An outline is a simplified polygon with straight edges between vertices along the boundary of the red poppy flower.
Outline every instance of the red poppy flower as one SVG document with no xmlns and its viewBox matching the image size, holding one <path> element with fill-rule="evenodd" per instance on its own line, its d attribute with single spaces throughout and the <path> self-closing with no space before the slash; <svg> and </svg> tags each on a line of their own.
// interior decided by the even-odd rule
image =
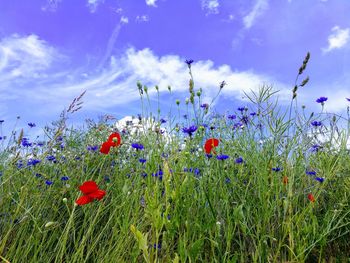
<svg viewBox="0 0 350 263">
<path fill-rule="evenodd" d="M 84 195 L 78 199 L 76 200 L 76 204 L 80 205 L 84 205 L 89 203 L 96 199 L 100 200 L 105 196 L 106 192 L 102 190 L 98 189 L 98 188 L 97 184 L 93 181 L 86 181 L 79 187 L 80 191 L 82 191 Z"/>
<path fill-rule="evenodd" d="M 219 144 L 219 140 L 215 138 L 212 138 L 208 139 L 205 143 L 204 148 L 206 153 L 209 154 L 210 154 L 212 150 L 215 155 L 216 153 L 214 149 L 213 151 L 213 148 L 218 146 Z"/>
<path fill-rule="evenodd" d="M 308 196 L 308 198 L 311 202 L 315 202 L 315 199 L 312 193 L 309 193 Z"/>
<path fill-rule="evenodd" d="M 101 147 L 100 150 L 100 152 L 104 154 L 108 154 L 110 150 L 110 149 L 113 145 L 113 142 L 107 141 L 108 142 L 104 142 Z"/>
<path fill-rule="evenodd" d="M 121 137 L 119 133 L 113 133 L 109 136 L 108 141 L 113 143 L 112 147 L 113 146 L 119 146 L 121 143 Z"/>
</svg>

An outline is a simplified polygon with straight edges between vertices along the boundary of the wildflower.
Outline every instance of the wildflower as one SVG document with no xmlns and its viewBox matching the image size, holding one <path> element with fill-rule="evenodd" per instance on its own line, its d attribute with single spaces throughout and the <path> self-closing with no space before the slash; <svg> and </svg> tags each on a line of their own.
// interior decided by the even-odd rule
<svg viewBox="0 0 350 263">
<path fill-rule="evenodd" d="M 272 171 L 278 172 L 282 169 L 279 167 L 275 167 L 271 169 L 274 170 Z"/>
<path fill-rule="evenodd" d="M 35 165 L 39 163 L 42 161 L 38 159 L 30 159 L 29 161 L 28 159 L 27 166 L 37 166 Z"/>
<path fill-rule="evenodd" d="M 36 124 L 34 123 L 28 123 L 28 126 L 31 128 L 36 127 Z"/>
<path fill-rule="evenodd" d="M 93 202 L 94 199 L 96 199 L 100 200 L 105 196 L 106 192 L 102 190 L 99 189 L 95 181 L 86 181 L 79 188 L 80 190 L 83 194 L 85 194 L 74 202 L 78 205 L 84 205 Z"/>
<path fill-rule="evenodd" d="M 187 127 L 189 128 L 185 127 L 182 129 L 184 133 L 186 133 L 191 137 L 193 133 L 197 130 L 197 126 L 193 125 L 189 127 Z"/>
<path fill-rule="evenodd" d="M 143 148 L 145 147 L 141 144 L 136 143 L 132 143 L 132 145 L 131 146 L 136 149 L 139 150 L 145 149 Z"/>
<path fill-rule="evenodd" d="M 312 121 L 311 124 L 312 126 L 317 127 L 322 125 L 323 124 L 319 121 Z"/>
<path fill-rule="evenodd" d="M 21 146 L 28 147 L 32 146 L 32 143 L 29 143 L 28 138 L 22 138 L 21 144 L 23 145 Z"/>
<path fill-rule="evenodd" d="M 140 163 L 144 164 L 146 161 L 146 159 L 144 159 L 140 158 L 139 161 Z"/>
<path fill-rule="evenodd" d="M 223 155 L 218 155 L 216 158 L 219 160 L 224 160 L 229 158 L 229 156 L 227 155 L 221 154 Z"/>
<path fill-rule="evenodd" d="M 212 154 L 206 154 L 206 155 L 208 159 L 212 158 Z"/>
<path fill-rule="evenodd" d="M 350 102 L 350 98 L 346 98 L 346 100 Z"/>
<path fill-rule="evenodd" d="M 68 176 L 65 176 L 61 177 L 62 182 L 63 181 L 65 181 L 69 180 L 69 177 Z"/>
<path fill-rule="evenodd" d="M 323 103 L 329 99 L 326 97 L 321 97 L 317 99 L 316 102 L 318 103 L 325 104 Z"/>
<path fill-rule="evenodd" d="M 49 161 L 53 161 L 52 162 L 56 163 L 56 159 L 55 156 L 51 155 L 50 155 L 45 158 Z"/>
<path fill-rule="evenodd" d="M 37 174 L 35 175 L 37 178 L 41 178 L 43 176 L 39 173 L 35 173 Z"/>
<path fill-rule="evenodd" d="M 324 178 L 319 177 L 315 177 L 315 180 L 320 181 L 318 182 L 323 183 L 324 182 Z"/>
<path fill-rule="evenodd" d="M 236 109 L 239 111 L 241 111 L 242 114 L 244 112 L 242 111 L 246 111 L 249 110 L 245 107 L 240 107 Z"/>
<path fill-rule="evenodd" d="M 121 137 L 119 133 L 113 133 L 109 136 L 108 141 L 110 141 L 111 142 L 113 147 L 119 146 L 121 143 Z"/>
<path fill-rule="evenodd" d="M 226 178 L 225 181 L 226 184 L 229 184 L 231 182 L 230 178 Z"/>
<path fill-rule="evenodd" d="M 188 66 L 189 68 L 191 65 L 194 61 L 191 59 L 187 60 L 185 60 L 185 62 Z"/>
<path fill-rule="evenodd" d="M 0 124 L 2 124 L 4 121 L 5 120 L 0 120 Z"/>
<path fill-rule="evenodd" d="M 318 152 L 320 148 L 321 148 L 323 147 L 317 144 L 313 145 L 311 148 L 311 152 Z"/>
<path fill-rule="evenodd" d="M 252 117 L 256 115 L 256 112 L 253 112 L 249 114 L 252 116 Z"/>
<path fill-rule="evenodd" d="M 236 164 L 240 164 L 243 163 L 243 158 L 240 157 L 236 159 L 235 162 Z"/>
<path fill-rule="evenodd" d="M 140 175 L 144 178 L 146 178 L 148 174 L 145 172 L 144 172 Z"/>
<path fill-rule="evenodd" d="M 240 120 L 243 124 L 247 125 L 249 123 L 249 119 L 248 116 L 243 116 Z"/>
<path fill-rule="evenodd" d="M 87 150 L 90 151 L 97 151 L 98 149 L 98 145 L 93 145 L 95 146 L 87 146 Z"/>
<path fill-rule="evenodd" d="M 100 149 L 100 153 L 107 154 L 109 153 L 110 149 L 112 146 L 112 142 L 108 141 L 106 142 L 104 142 L 101 147 Z"/>
<path fill-rule="evenodd" d="M 160 121 L 161 124 L 163 124 L 167 122 L 165 119 L 161 118 Z"/>
<path fill-rule="evenodd" d="M 312 193 L 309 193 L 308 196 L 308 198 L 311 202 L 315 202 L 315 199 Z"/>
<path fill-rule="evenodd" d="M 306 171 L 306 174 L 309 175 L 315 176 L 316 175 L 316 171 Z"/>
<path fill-rule="evenodd" d="M 219 144 L 219 140 L 215 138 L 212 138 L 208 139 L 205 143 L 204 147 L 206 154 L 210 154 L 213 151 L 214 154 L 216 154 L 215 150 L 213 150 L 213 148 L 218 146 Z"/>
<path fill-rule="evenodd" d="M 228 119 L 232 120 L 235 119 L 236 119 L 236 115 L 228 115 Z"/>
<path fill-rule="evenodd" d="M 45 183 L 47 185 L 52 185 L 54 183 L 52 181 L 46 180 Z"/>
<path fill-rule="evenodd" d="M 206 109 L 210 108 L 209 107 L 209 104 L 207 103 L 203 103 L 205 104 L 201 104 L 200 107 Z"/>
</svg>

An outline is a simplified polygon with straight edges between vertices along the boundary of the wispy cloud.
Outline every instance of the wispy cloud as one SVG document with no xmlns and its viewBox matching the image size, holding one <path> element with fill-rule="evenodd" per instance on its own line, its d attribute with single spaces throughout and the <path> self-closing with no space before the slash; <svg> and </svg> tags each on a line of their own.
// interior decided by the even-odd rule
<svg viewBox="0 0 350 263">
<path fill-rule="evenodd" d="M 244 17 L 243 18 L 243 22 L 246 29 L 248 29 L 252 27 L 256 21 L 259 16 L 260 16 L 267 10 L 268 6 L 268 0 L 257 0 L 253 8 L 249 13 L 249 14 Z"/>
<path fill-rule="evenodd" d="M 104 0 L 88 0 L 87 5 L 89 8 L 91 13 L 92 13 L 96 12 L 97 8 L 100 4 L 104 2 Z"/>
<path fill-rule="evenodd" d="M 219 8 L 220 4 L 218 0 L 202 0 L 202 9 L 205 10 L 207 15 L 210 14 L 218 14 L 219 12 Z"/>
<path fill-rule="evenodd" d="M 334 26 L 332 29 L 332 31 L 333 33 L 329 35 L 328 40 L 328 47 L 322 49 L 323 53 L 325 53 L 330 52 L 330 51 L 335 49 L 339 49 L 343 47 L 347 44 L 349 40 L 349 36 L 350 30 L 349 28 L 342 29 L 338 26 Z"/>
<path fill-rule="evenodd" d="M 127 24 L 129 22 L 128 17 L 124 16 L 122 16 L 120 20 L 121 23 L 123 24 Z"/>
<path fill-rule="evenodd" d="M 149 19 L 148 15 L 137 15 L 135 19 L 135 21 L 140 23 L 144 22 L 148 22 L 149 20 Z"/>
<path fill-rule="evenodd" d="M 156 2 L 158 1 L 156 0 L 146 0 L 146 4 L 149 6 L 157 7 Z"/>
</svg>

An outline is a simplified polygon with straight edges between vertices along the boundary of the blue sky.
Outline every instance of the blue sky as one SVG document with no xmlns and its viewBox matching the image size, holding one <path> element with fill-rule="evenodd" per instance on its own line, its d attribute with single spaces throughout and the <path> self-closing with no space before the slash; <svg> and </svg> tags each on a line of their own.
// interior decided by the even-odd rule
<svg viewBox="0 0 350 263">
<path fill-rule="evenodd" d="M 34 0 L 9 0 L 0 2 L 0 119 L 6 120 L 3 124 L 4 133 L 12 129 L 17 116 L 22 116 L 18 127 L 25 127 L 28 122 L 35 122 L 37 126 L 33 132 L 39 132 L 41 128 L 58 118 L 61 111 L 77 96 L 87 89 L 83 108 L 70 123 L 82 123 L 85 118 L 93 118 L 105 114 L 113 115 L 119 119 L 127 115 L 135 115 L 140 112 L 140 100 L 136 84 L 138 80 L 149 87 L 151 98 L 157 98 L 153 86 L 160 85 L 163 113 L 167 115 L 167 107 L 177 99 L 184 100 L 188 95 L 188 71 L 184 59 L 194 59 L 192 67 L 196 89 L 203 88 L 205 100 L 209 102 L 217 92 L 220 81 L 228 82 L 216 104 L 217 109 L 232 111 L 248 103 L 242 91 L 256 90 L 263 84 L 270 84 L 280 91 L 280 105 L 288 105 L 295 77 L 307 51 L 311 52 L 311 58 L 305 74 L 310 76 L 310 83 L 299 92 L 298 103 L 307 105 L 310 110 L 320 109 L 315 100 L 322 95 L 328 97 L 325 107 L 325 111 L 345 114 L 348 103 L 345 98 L 350 96 L 350 1 L 345 0 L 185 0 Z M 173 97 L 169 96 L 167 85 L 172 85 Z"/>
</svg>

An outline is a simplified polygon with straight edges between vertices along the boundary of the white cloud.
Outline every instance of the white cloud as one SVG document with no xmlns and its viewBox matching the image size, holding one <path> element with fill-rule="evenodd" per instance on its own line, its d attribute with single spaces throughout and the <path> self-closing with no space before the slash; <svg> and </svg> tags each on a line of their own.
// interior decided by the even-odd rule
<svg viewBox="0 0 350 263">
<path fill-rule="evenodd" d="M 120 20 L 121 23 L 123 24 L 127 24 L 129 22 L 128 17 L 122 16 Z"/>
<path fill-rule="evenodd" d="M 336 26 L 332 28 L 332 32 L 333 32 L 328 38 L 328 47 L 321 50 L 325 53 L 326 53 L 334 49 L 338 49 L 343 47 L 348 43 L 350 30 L 349 28 L 342 29 L 338 26 Z"/>
<path fill-rule="evenodd" d="M 219 7 L 220 5 L 218 0 L 202 0 L 202 9 L 206 11 L 208 16 L 208 14 L 218 14 L 219 12 Z"/>
<path fill-rule="evenodd" d="M 55 59 L 64 58 L 57 51 L 55 48 L 51 47 L 44 41 L 35 35 L 31 35 L 24 37 L 15 34 L 11 36 L 0 40 L 0 82 L 12 80 L 16 78 L 24 78 L 28 77 L 33 78 L 38 78 L 43 76 L 45 70 L 49 68 Z"/>
<path fill-rule="evenodd" d="M 144 22 L 148 22 L 149 20 L 149 19 L 148 15 L 137 15 L 135 20 L 137 21 L 135 22 L 141 22 L 139 23 Z"/>
<path fill-rule="evenodd" d="M 158 1 L 156 0 L 146 0 L 146 4 L 149 6 L 157 7 L 156 2 Z"/>
<path fill-rule="evenodd" d="M 96 12 L 97 8 L 100 4 L 104 2 L 104 0 L 88 0 L 87 5 L 89 8 L 91 13 L 92 13 Z"/>
<path fill-rule="evenodd" d="M 268 6 L 268 0 L 257 0 L 253 8 L 249 13 L 249 14 L 244 17 L 243 20 L 244 25 L 246 29 L 247 29 L 251 28 L 254 24 L 257 18 L 260 16 L 267 10 Z"/>
<path fill-rule="evenodd" d="M 63 0 L 47 0 L 46 4 L 45 5 L 41 7 L 41 10 L 45 12 L 46 11 L 55 12 L 57 10 L 58 6 L 58 4 Z"/>
</svg>

